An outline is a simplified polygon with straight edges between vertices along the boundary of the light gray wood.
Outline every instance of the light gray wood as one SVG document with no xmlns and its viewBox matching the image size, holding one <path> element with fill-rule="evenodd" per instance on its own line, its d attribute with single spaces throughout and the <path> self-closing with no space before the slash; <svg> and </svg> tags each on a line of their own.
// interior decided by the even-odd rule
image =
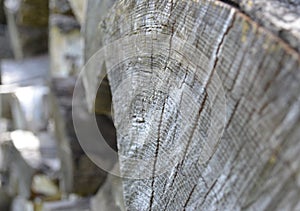
<svg viewBox="0 0 300 211">
<path fill-rule="evenodd" d="M 27 1 L 19 0 L 5 0 L 4 4 L 4 8 L 7 22 L 9 35 L 13 53 L 16 59 L 22 59 L 34 55 L 42 53 L 46 51 L 48 47 L 48 18 L 49 14 L 48 7 L 48 0 L 25 0 Z"/>
<path fill-rule="evenodd" d="M 76 17 L 78 21 L 81 25 L 82 26 L 84 25 L 86 12 L 86 8 L 88 1 L 89 0 L 69 0 L 69 2 L 72 8 L 73 12 Z"/>
<path fill-rule="evenodd" d="M 13 142 L 10 138 L 10 134 L 2 133 L 0 138 L 0 142 L 1 146 L 0 145 L 1 164 L 0 168 L 1 176 L 5 175 L 8 178 L 3 178 L 0 180 L 8 183 L 4 184 L 2 188 L 8 195 L 12 197 L 18 195 L 25 198 L 29 198 L 31 195 L 31 188 L 30 190 L 32 178 L 36 171 L 32 165 L 28 163 L 28 160 L 24 157 L 22 155 L 15 146 Z M 34 156 L 31 158 L 35 159 Z M 22 175 L 22 177 L 19 176 Z"/>
<path fill-rule="evenodd" d="M 100 24 L 109 11 L 109 7 L 110 9 L 116 0 L 101 0 L 97 1 L 87 1 L 87 9 L 85 25 L 84 29 L 85 47 L 85 62 L 87 63 L 96 52 L 103 47 L 101 29 Z M 96 102 L 95 111 L 97 114 L 101 114 L 110 115 L 111 113 L 111 94 L 107 78 L 106 78 L 101 85 L 98 90 Z M 89 67 L 89 69 L 97 69 L 94 67 Z M 104 64 L 102 67 L 106 72 Z"/>
<path fill-rule="evenodd" d="M 299 198 L 300 170 L 299 144 L 300 132 L 300 82 L 300 55 L 291 47 L 293 43 L 286 43 L 231 6 L 218 1 L 201 0 L 197 1 L 155 0 L 140 1 L 124 0 L 116 3 L 102 25 L 104 43 L 107 45 L 118 40 L 122 48 L 123 57 L 111 58 L 111 64 L 106 60 L 108 76 L 112 92 L 115 123 L 118 133 L 118 143 L 121 173 L 127 177 L 145 174 L 146 169 L 150 172 L 150 178 L 123 178 L 123 187 L 126 210 L 296 210 L 300 208 Z M 207 139 L 213 121 L 220 121 L 225 130 L 213 131 L 213 135 L 222 135 L 221 140 Z M 171 160 L 166 159 L 164 152 L 170 152 L 172 146 L 177 154 L 170 154 Z M 88 91 L 95 92 L 94 83 L 86 84 Z M 131 163 L 132 159 L 139 159 L 147 163 Z M 135 42 L 129 37 L 136 37 L 140 39 Z M 160 37 L 169 37 L 164 43 Z M 110 53 L 115 52 L 118 56 L 117 46 Z M 224 93 L 226 103 L 221 100 Z M 169 45 L 168 49 L 164 52 L 165 45 Z M 158 172 L 165 167 L 166 171 Z M 226 111 L 222 110 L 224 104 Z"/>
<path fill-rule="evenodd" d="M 282 0 L 231 0 L 236 3 L 237 3 L 241 10 L 251 17 L 257 22 L 262 25 L 275 34 L 286 41 L 294 48 L 300 53 L 300 41 L 299 43 L 300 35 L 300 1 L 296 0 L 288 0 L 290 1 Z"/>
</svg>

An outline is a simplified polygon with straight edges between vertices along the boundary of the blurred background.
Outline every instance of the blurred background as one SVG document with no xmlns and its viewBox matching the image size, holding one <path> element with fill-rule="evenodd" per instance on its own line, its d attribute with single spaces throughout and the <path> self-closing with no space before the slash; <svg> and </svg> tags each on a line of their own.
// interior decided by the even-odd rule
<svg viewBox="0 0 300 211">
<path fill-rule="evenodd" d="M 84 64 L 95 50 L 91 50 L 96 34 L 93 33 L 98 23 L 94 20 L 88 23 L 86 21 L 86 12 L 88 5 L 87 0 L 0 0 L 0 210 L 26 211 L 37 210 L 104 210 L 104 204 L 112 210 L 119 210 L 120 204 L 117 206 L 112 198 L 117 197 L 111 193 L 112 186 L 120 187 L 118 177 L 107 177 L 107 173 L 96 166 L 86 155 L 77 140 L 72 121 L 72 95 L 77 76 Z M 96 115 L 98 124 L 110 146 L 116 150 L 115 131 L 110 115 L 106 112 L 98 111 Z M 84 125 L 86 109 L 79 115 Z M 113 169 L 114 161 L 107 160 L 108 164 Z M 85 40 L 84 37 L 89 37 L 90 41 Z M 88 24 L 90 30 L 85 30 Z"/>
</svg>

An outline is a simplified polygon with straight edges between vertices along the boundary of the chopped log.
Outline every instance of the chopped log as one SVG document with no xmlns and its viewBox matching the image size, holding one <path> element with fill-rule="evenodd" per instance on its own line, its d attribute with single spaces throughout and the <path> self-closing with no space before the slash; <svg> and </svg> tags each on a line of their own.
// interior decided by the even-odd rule
<svg viewBox="0 0 300 211">
<path fill-rule="evenodd" d="M 56 137 L 58 148 L 58 152 L 61 163 L 61 171 L 60 188 L 63 194 L 68 194 L 72 192 L 73 190 L 73 171 L 72 152 L 68 137 L 66 133 L 66 127 L 64 123 L 64 120 L 62 116 L 61 111 L 59 107 L 58 99 L 54 96 L 52 96 L 56 94 L 52 94 L 50 100 L 52 109 L 51 114 L 52 119 L 53 117 L 54 125 L 55 137 Z"/>
<path fill-rule="evenodd" d="M 123 189 L 126 210 L 300 210 L 299 196 L 300 145 L 298 140 L 300 136 L 300 95 L 300 58 L 299 53 L 292 49 L 292 42 L 287 43 L 259 25 L 236 8 L 219 1 L 202 0 L 198 1 L 156 0 L 139 1 L 133 0 L 124 0 L 116 3 L 103 23 L 103 42 L 107 45 L 105 57 L 106 67 L 112 95 L 115 123 L 118 133 L 118 144 L 121 173 L 123 177 Z M 92 82 L 103 73 L 99 67 L 86 74 L 86 85 L 89 103 L 93 106 L 93 99 L 89 96 L 96 96 L 98 84 Z M 268 7 L 276 11 L 276 7 Z M 294 1 L 286 4 L 293 5 Z"/>
<path fill-rule="evenodd" d="M 40 55 L 33 57 L 29 58 L 19 61 L 12 59 L 4 59 L 1 61 L 2 77 L 2 84 L 6 85 L 15 84 L 13 85 L 26 86 L 39 85 L 44 84 L 49 78 L 49 59 L 48 55 Z"/>
<path fill-rule="evenodd" d="M 34 206 L 32 202 L 28 200 L 21 197 L 15 197 L 12 203 L 11 207 L 11 211 L 30 211 L 34 210 Z"/>
</svg>

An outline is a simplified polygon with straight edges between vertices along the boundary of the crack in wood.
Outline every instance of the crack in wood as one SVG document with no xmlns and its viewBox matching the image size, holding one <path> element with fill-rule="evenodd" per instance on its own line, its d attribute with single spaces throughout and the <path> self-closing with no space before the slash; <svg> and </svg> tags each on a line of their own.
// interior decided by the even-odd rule
<svg viewBox="0 0 300 211">
<path fill-rule="evenodd" d="M 207 92 L 204 93 L 204 98 L 201 105 L 198 113 L 194 124 L 193 127 L 192 131 L 188 139 L 188 142 L 184 150 L 183 157 L 183 158 L 179 164 L 177 165 L 178 167 L 175 173 L 173 180 L 173 182 L 175 181 L 177 177 L 179 171 L 178 168 L 182 167 L 183 163 L 184 163 L 187 152 L 193 136 L 198 123 L 200 117 L 203 110 L 204 110 L 205 104 L 207 100 L 208 94 L 207 96 Z M 169 203 L 167 203 L 166 206 L 167 207 Z M 169 202 L 171 199 L 172 198 L 169 198 Z M 173 184 L 172 182 L 172 186 Z M 171 185 L 170 187 L 172 187 Z"/>
<path fill-rule="evenodd" d="M 207 191 L 203 198 L 203 199 L 200 205 L 198 206 L 200 207 L 204 204 L 209 194 L 211 193 L 218 181 L 218 179 L 216 179 Z"/>
<path fill-rule="evenodd" d="M 166 100 L 164 98 L 164 102 L 162 106 L 162 110 L 159 123 L 158 130 L 158 138 L 156 142 L 156 148 L 154 160 L 153 173 L 152 177 L 152 181 L 151 185 L 152 191 L 150 199 L 150 205 L 149 203 L 150 209 L 150 211 L 152 210 L 153 206 L 155 189 L 154 188 L 155 179 L 156 175 L 155 176 L 157 161 L 158 157 L 161 138 L 160 136 L 161 132 L 161 127 L 163 120 L 163 115 L 164 113 Z"/>
<path fill-rule="evenodd" d="M 297 71 L 298 65 L 278 67 L 277 62 L 282 54 L 278 54 L 277 47 L 287 56 L 282 58 L 281 65 L 298 59 L 297 55 L 288 47 L 247 16 L 242 14 L 239 9 L 233 9 L 230 1 L 221 1 L 227 5 L 214 1 L 172 1 L 170 15 L 170 0 L 159 0 L 155 1 L 148 1 L 150 6 L 144 8 L 142 1 L 137 3 L 130 10 L 138 12 L 128 12 L 126 8 L 119 16 L 124 19 L 128 16 L 126 12 L 131 14 L 131 26 L 137 26 L 132 33 L 128 28 L 118 26 L 123 23 L 111 21 L 112 25 L 109 41 L 128 35 L 146 32 L 166 33 L 172 37 L 165 44 L 170 46 L 165 52 L 166 63 L 162 62 L 160 70 L 165 72 L 159 80 L 161 83 L 156 88 L 163 86 L 167 93 L 174 90 L 163 84 L 170 84 L 171 80 L 167 77 L 172 75 L 172 64 L 173 49 L 176 43 L 175 34 L 187 42 L 195 44 L 201 55 L 197 59 L 201 60 L 201 67 L 206 71 L 204 89 L 209 86 L 214 87 L 214 76 L 218 73 L 222 73 L 222 82 L 228 84 L 224 90 L 229 101 L 228 112 L 230 116 L 226 121 L 225 137 L 230 143 L 221 142 L 216 146 L 217 150 L 201 168 L 191 164 L 191 158 L 190 149 L 195 145 L 193 136 L 198 135 L 198 127 L 205 129 L 206 125 L 199 125 L 199 119 L 207 118 L 207 105 L 199 100 L 199 110 L 190 117 L 193 121 L 183 141 L 183 159 L 174 167 L 170 173 L 155 177 L 159 167 L 159 162 L 164 146 L 164 131 L 171 127 L 173 134 L 168 134 L 167 141 L 175 142 L 178 133 L 182 133 L 180 124 L 175 125 L 185 113 L 177 113 L 171 118 L 164 121 L 171 125 L 165 126 L 162 121 L 167 115 L 169 106 L 161 113 L 157 139 L 150 151 L 142 151 L 148 155 L 155 155 L 153 170 L 151 179 L 142 180 L 137 183 L 129 180 L 124 182 L 126 189 L 125 194 L 129 211 L 141 208 L 149 209 L 150 199 L 150 210 L 170 210 L 184 205 L 184 209 L 206 210 L 210 207 L 218 209 L 243 208 L 249 199 L 255 198 L 255 207 L 262 207 L 255 194 L 262 197 L 266 196 L 265 188 L 274 194 L 278 194 L 268 186 L 258 185 L 253 194 L 248 192 L 262 173 L 268 155 L 263 150 L 271 147 L 273 143 L 287 144 L 280 155 L 285 166 L 296 165 L 288 158 L 284 157 L 283 153 L 290 149 L 291 140 L 286 133 L 292 131 L 288 123 L 282 121 L 297 96 L 296 90 L 299 86 L 294 84 L 288 85 L 288 81 L 298 80 Z M 186 71 L 185 75 L 180 74 L 179 88 L 174 105 L 180 109 L 184 109 L 185 97 L 179 92 L 185 90 L 185 85 L 197 87 L 198 80 Z M 259 108 L 266 117 L 266 130 L 275 129 L 279 131 L 274 138 L 280 138 L 277 142 L 271 140 L 269 135 L 260 135 L 256 130 Z M 151 28 L 152 22 L 142 26 L 142 19 L 156 13 L 151 6 L 150 2 L 158 12 L 158 17 L 162 17 L 162 23 L 156 23 L 162 27 Z M 275 42 L 279 43 L 275 50 L 267 49 L 265 45 Z M 282 110 L 275 113 L 266 105 L 271 104 Z M 155 55 L 151 55 L 150 73 L 154 67 Z M 274 175 L 274 169 L 268 169 L 266 176 Z M 284 192 L 297 190 L 289 185 Z M 243 49 L 235 50 L 234 42 Z M 157 130 L 157 124 L 152 135 L 155 137 Z M 281 175 L 285 179 L 290 180 L 293 185 L 295 181 Z M 195 186 L 200 184 L 204 186 L 198 190 Z M 289 171 L 291 167 L 279 167 Z M 245 33 L 243 23 L 248 27 Z M 278 87 L 284 85 L 281 92 Z M 191 6 L 199 6 L 195 10 Z M 221 68 L 226 63 L 226 69 Z M 281 96 L 283 102 L 278 101 Z M 120 101 L 120 108 L 124 102 Z M 265 106 L 267 111 L 260 107 Z M 298 167 L 292 171 L 297 172 Z M 172 5 L 176 3 L 178 8 Z M 283 95 L 283 91 L 289 96 Z M 200 109 L 204 109 L 202 115 Z M 170 115 L 176 112 L 172 110 Z M 243 39 L 240 34 L 245 35 Z M 300 128 L 295 126 L 295 130 Z M 292 79 L 291 74 L 295 75 Z"/>
<path fill-rule="evenodd" d="M 191 199 L 194 192 L 197 186 L 197 184 L 195 184 L 188 196 L 187 200 L 186 201 L 183 206 L 183 210 L 185 211 L 188 204 Z"/>
<path fill-rule="evenodd" d="M 236 13 L 234 12 L 231 20 L 229 21 L 231 21 L 222 37 L 220 42 L 218 43 L 217 48 L 215 55 L 216 56 L 213 66 L 213 70 L 212 70 L 207 84 L 209 84 L 211 80 L 213 73 L 217 65 L 219 58 L 220 49 L 222 48 L 225 38 L 228 34 L 231 29 L 233 28 L 234 22 L 236 15 Z"/>
<path fill-rule="evenodd" d="M 240 8 L 239 4 L 236 2 L 234 2 L 230 0 L 217 0 L 224 3 L 232 7 L 236 8 L 241 11 Z"/>
</svg>

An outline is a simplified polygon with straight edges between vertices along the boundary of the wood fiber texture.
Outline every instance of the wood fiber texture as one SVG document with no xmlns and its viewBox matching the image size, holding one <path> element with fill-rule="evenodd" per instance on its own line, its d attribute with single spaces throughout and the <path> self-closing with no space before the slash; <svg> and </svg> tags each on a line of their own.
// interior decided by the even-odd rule
<svg viewBox="0 0 300 211">
<path fill-rule="evenodd" d="M 85 62 L 88 62 L 95 53 L 103 46 L 101 29 L 99 24 L 107 14 L 115 1 L 116 0 L 103 0 L 99 1 L 88 1 L 86 6 L 87 8 L 86 19 L 84 28 L 85 48 Z M 95 104 L 96 104 L 95 109 L 95 113 L 99 114 L 103 114 L 110 115 L 111 109 L 111 94 L 107 78 L 101 85 L 101 87 L 99 87 Z M 105 69 L 105 66 L 102 67 Z"/>
<path fill-rule="evenodd" d="M 121 0 L 115 4 L 102 24 L 103 43 L 107 45 L 120 39 L 122 57 L 106 61 L 108 77 L 111 89 L 115 123 L 118 133 L 118 144 L 121 173 L 128 179 L 123 179 L 124 196 L 126 210 L 300 210 L 299 196 L 300 174 L 300 146 L 299 142 L 300 132 L 300 82 L 299 54 L 288 44 L 231 6 L 218 1 L 197 0 Z M 86 84 L 87 90 L 95 92 L 95 87 L 91 84 Z M 119 56 L 118 52 L 112 49 L 110 54 Z M 100 74 L 95 70 L 89 77 L 96 76 Z M 163 43 L 158 37 L 169 37 Z M 135 159 L 143 162 L 131 162 Z"/>
<path fill-rule="evenodd" d="M 299 43 L 300 35 L 300 1 L 296 0 L 234 0 L 232 1 L 238 5 L 242 11 L 243 11 L 257 22 L 273 32 L 275 34 L 283 39 L 291 45 L 295 49 L 300 53 L 300 41 Z"/>
</svg>

